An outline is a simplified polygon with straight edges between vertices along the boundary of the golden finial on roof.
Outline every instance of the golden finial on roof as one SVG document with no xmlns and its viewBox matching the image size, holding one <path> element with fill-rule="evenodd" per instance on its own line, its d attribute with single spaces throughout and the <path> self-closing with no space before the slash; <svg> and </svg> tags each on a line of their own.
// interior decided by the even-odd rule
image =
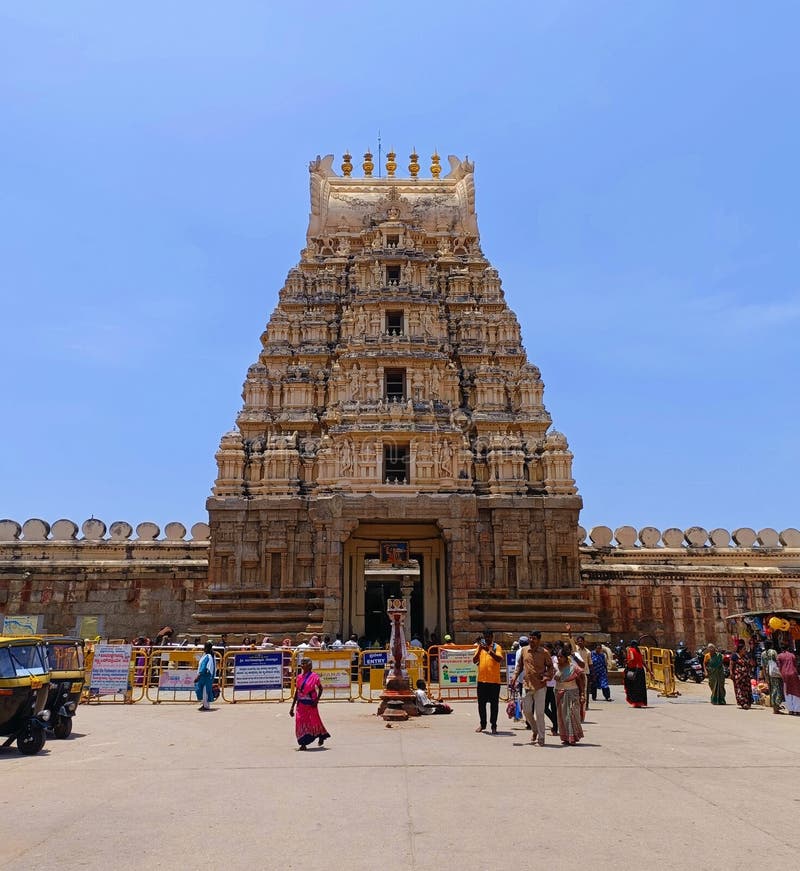
<svg viewBox="0 0 800 871">
<path fill-rule="evenodd" d="M 437 152 L 435 150 L 431 160 L 431 165 L 430 170 L 432 177 L 438 179 L 441 173 L 440 158 Z"/>
<path fill-rule="evenodd" d="M 387 176 L 390 178 L 394 177 L 397 167 L 396 158 L 396 154 L 394 150 L 390 150 L 387 154 L 387 160 L 385 166 L 386 166 Z"/>
<path fill-rule="evenodd" d="M 372 177 L 372 173 L 374 169 L 374 164 L 372 158 L 372 153 L 368 150 L 364 155 L 364 159 L 362 165 L 362 167 L 365 177 Z"/>
<path fill-rule="evenodd" d="M 345 177 L 349 177 L 351 175 L 353 167 L 352 161 L 352 157 L 349 150 L 344 153 L 342 162 L 341 167 L 342 172 Z"/>
<path fill-rule="evenodd" d="M 410 156 L 410 163 L 408 168 L 412 178 L 417 178 L 420 170 L 420 165 L 418 161 L 419 157 L 414 147 Z"/>
</svg>

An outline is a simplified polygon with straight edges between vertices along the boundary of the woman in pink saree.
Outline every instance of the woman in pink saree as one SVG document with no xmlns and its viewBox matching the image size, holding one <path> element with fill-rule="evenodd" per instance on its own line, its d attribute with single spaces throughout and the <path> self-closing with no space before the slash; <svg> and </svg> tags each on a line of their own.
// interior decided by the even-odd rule
<svg viewBox="0 0 800 871">
<path fill-rule="evenodd" d="M 289 715 L 295 718 L 295 731 L 300 751 L 305 751 L 308 745 L 316 740 L 321 747 L 330 736 L 321 720 L 318 710 L 318 704 L 323 692 L 322 684 L 318 675 L 312 671 L 312 660 L 305 657 L 299 662 L 302 670 L 296 681 L 296 688 Z"/>
</svg>

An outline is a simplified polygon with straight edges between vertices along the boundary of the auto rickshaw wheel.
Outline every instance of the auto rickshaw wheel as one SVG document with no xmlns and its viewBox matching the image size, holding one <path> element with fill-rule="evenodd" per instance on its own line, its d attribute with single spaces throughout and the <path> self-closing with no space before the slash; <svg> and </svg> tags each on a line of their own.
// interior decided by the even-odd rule
<svg viewBox="0 0 800 871">
<path fill-rule="evenodd" d="M 17 746 L 20 752 L 26 755 L 33 755 L 39 752 L 43 747 L 45 743 L 45 734 L 44 729 L 37 727 L 30 727 L 26 732 L 17 739 Z"/>
<path fill-rule="evenodd" d="M 67 716 L 59 716 L 53 728 L 54 736 L 58 739 L 65 739 L 70 736 L 72 729 L 72 718 Z"/>
</svg>

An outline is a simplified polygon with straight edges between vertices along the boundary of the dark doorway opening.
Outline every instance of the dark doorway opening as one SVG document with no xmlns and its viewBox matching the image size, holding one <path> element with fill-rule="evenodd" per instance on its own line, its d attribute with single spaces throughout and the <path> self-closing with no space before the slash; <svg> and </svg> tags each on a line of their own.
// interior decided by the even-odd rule
<svg viewBox="0 0 800 871">
<path fill-rule="evenodd" d="M 386 611 L 387 599 L 402 596 L 400 580 L 387 579 L 385 580 L 367 580 L 365 587 L 365 624 L 364 635 L 369 645 L 377 642 L 380 647 L 388 645 L 390 637 L 390 623 Z M 424 641 L 424 612 L 423 589 L 421 579 L 424 575 L 423 556 L 419 554 L 411 554 L 411 560 L 418 560 L 420 576 L 414 580 L 409 608 L 410 612 L 411 635 L 406 640 L 408 644 L 414 636 Z M 369 554 L 366 559 L 378 559 L 378 554 Z"/>
<path fill-rule="evenodd" d="M 386 609 L 387 599 L 401 596 L 400 582 L 367 582 L 366 587 L 365 616 L 365 637 L 370 645 L 376 642 L 379 647 L 384 647 L 388 644 L 390 635 L 390 624 Z"/>
</svg>

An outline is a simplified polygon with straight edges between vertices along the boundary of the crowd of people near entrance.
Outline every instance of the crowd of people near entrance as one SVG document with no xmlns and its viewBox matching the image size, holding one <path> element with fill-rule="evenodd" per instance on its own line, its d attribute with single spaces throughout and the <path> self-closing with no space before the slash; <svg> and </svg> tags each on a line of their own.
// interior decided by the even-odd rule
<svg viewBox="0 0 800 871">
<path fill-rule="evenodd" d="M 559 739 L 563 746 L 576 746 L 584 737 L 584 726 L 590 701 L 597 701 L 599 692 L 605 702 L 612 702 L 609 672 L 615 663 L 612 651 L 602 641 L 587 645 L 583 635 L 552 641 L 542 641 L 541 631 L 533 630 L 527 635 L 522 635 L 512 646 L 515 656 L 515 666 L 508 676 L 509 688 L 508 717 L 524 720 L 531 732 L 530 745 L 545 746 L 547 734 Z M 499 700 L 504 653 L 500 645 L 495 642 L 493 632 L 487 630 L 477 638 L 473 661 L 477 666 L 478 724 L 475 731 L 498 733 Z M 626 651 L 625 676 L 625 700 L 634 708 L 647 707 L 647 695 L 645 665 L 637 644 L 634 640 Z"/>
<path fill-rule="evenodd" d="M 509 697 L 506 713 L 531 731 L 530 745 L 544 747 L 548 735 L 566 746 L 575 746 L 585 737 L 584 728 L 590 701 L 613 702 L 609 673 L 613 670 L 622 671 L 625 701 L 633 708 L 647 708 L 647 664 L 636 640 L 618 642 L 613 651 L 601 640 L 587 645 L 584 635 L 573 637 L 569 623 L 564 638 L 543 641 L 541 632 L 533 630 L 511 644 L 515 664 L 507 669 Z M 244 635 L 234 643 L 225 633 L 212 640 L 184 637 L 176 641 L 173 630 L 167 626 L 158 631 L 153 641 L 143 635 L 133 640 L 138 647 L 203 647 L 195 683 L 200 710 L 208 710 L 217 693 L 215 653 L 226 649 L 299 651 L 299 671 L 289 715 L 294 718 L 298 749 L 305 750 L 312 742 L 321 747 L 330 736 L 317 709 L 325 688 L 306 651 L 366 650 L 380 647 L 352 633 L 345 642 L 341 633 L 313 635 L 295 645 L 290 635 L 276 640 L 270 634 Z M 736 639 L 735 649 L 730 655 L 710 644 L 698 656 L 714 705 L 726 705 L 726 680 L 731 680 L 737 705 L 745 710 L 765 700 L 776 714 L 800 715 L 800 681 L 797 652 L 792 641 L 753 636 L 748 641 Z M 488 628 L 476 638 L 473 661 L 477 669 L 477 696 L 478 722 L 475 731 L 497 734 L 505 653 Z M 419 714 L 448 714 L 453 710 L 445 701 L 432 695 L 425 680 L 419 678 L 413 690 Z M 424 642 L 415 634 L 408 646 L 431 651 L 431 675 L 436 675 L 438 636 L 426 634 Z M 688 653 L 682 643 L 676 653 L 675 663 Z M 445 634 L 440 644 L 451 645 L 454 638 Z"/>
</svg>

